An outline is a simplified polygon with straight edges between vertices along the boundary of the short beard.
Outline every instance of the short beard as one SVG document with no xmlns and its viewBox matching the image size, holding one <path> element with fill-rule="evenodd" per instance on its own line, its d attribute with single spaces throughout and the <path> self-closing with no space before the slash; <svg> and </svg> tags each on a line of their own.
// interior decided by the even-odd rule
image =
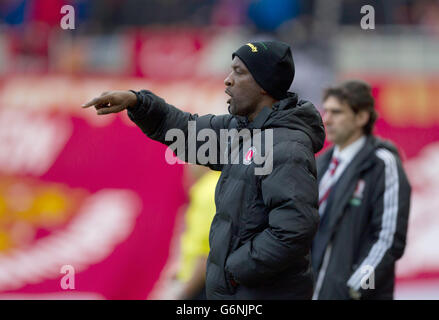
<svg viewBox="0 0 439 320">
<path fill-rule="evenodd" d="M 235 103 L 231 102 L 228 108 L 230 114 L 237 116 L 247 117 L 252 111 L 250 106 L 238 107 L 237 106 Z"/>
</svg>

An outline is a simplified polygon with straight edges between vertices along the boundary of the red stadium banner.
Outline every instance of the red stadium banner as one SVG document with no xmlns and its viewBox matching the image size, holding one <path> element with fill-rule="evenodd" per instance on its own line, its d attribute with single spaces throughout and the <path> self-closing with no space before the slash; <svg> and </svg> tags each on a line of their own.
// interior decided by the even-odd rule
<svg viewBox="0 0 439 320">
<path fill-rule="evenodd" d="M 167 259 L 177 211 L 186 199 L 182 184 L 182 165 L 167 165 L 164 155 L 165 147 L 146 138 L 141 131 L 130 124 L 125 113 L 108 117 L 99 117 L 91 110 L 81 110 L 79 101 L 71 102 L 75 92 L 80 92 L 78 80 L 66 80 L 72 95 L 62 97 L 62 79 L 56 86 L 61 92 L 51 89 L 52 80 L 11 78 L 1 83 L 0 131 L 0 298 L 113 299 L 147 299 Z M 37 99 L 42 96 L 55 96 L 54 100 L 44 105 Z M 129 88 L 132 83 L 125 82 L 118 85 Z M 90 98 L 90 94 L 78 98 L 84 101 Z M 39 87 L 40 92 L 31 87 L 31 83 Z M 74 275 L 67 282 L 65 277 Z M 99 89 L 92 93 L 99 94 Z"/>
</svg>

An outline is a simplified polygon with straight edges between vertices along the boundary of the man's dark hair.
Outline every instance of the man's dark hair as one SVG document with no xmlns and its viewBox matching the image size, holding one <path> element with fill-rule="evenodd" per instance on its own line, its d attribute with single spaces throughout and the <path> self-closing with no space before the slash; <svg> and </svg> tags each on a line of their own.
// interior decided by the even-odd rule
<svg viewBox="0 0 439 320">
<path fill-rule="evenodd" d="M 340 102 L 345 103 L 352 109 L 354 113 L 357 113 L 364 110 L 369 112 L 369 120 L 363 129 L 364 133 L 368 135 L 372 133 L 375 122 L 378 116 L 375 110 L 374 106 L 375 102 L 371 92 L 370 86 L 366 83 L 362 81 L 356 80 L 351 80 L 343 83 L 338 86 L 334 87 L 327 88 L 324 92 L 323 101 L 327 100 L 330 96 L 337 98 Z"/>
</svg>

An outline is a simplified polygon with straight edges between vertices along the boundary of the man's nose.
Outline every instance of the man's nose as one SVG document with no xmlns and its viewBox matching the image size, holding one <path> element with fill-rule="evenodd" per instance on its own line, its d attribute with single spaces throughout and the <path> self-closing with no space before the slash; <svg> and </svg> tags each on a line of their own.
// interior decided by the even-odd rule
<svg viewBox="0 0 439 320">
<path fill-rule="evenodd" d="M 326 125 L 326 124 L 330 123 L 331 119 L 330 114 L 327 112 L 326 111 L 323 115 L 323 119 L 322 119 L 324 124 Z"/>
<path fill-rule="evenodd" d="M 233 85 L 233 81 L 231 75 L 229 74 L 224 81 L 225 86 L 227 86 L 228 87 Z"/>
</svg>

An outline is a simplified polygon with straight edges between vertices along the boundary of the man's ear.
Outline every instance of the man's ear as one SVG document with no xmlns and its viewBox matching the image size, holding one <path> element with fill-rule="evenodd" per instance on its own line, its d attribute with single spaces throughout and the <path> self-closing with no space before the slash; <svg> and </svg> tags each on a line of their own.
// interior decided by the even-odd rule
<svg viewBox="0 0 439 320">
<path fill-rule="evenodd" d="M 356 115 L 356 119 L 357 125 L 361 126 L 359 127 L 364 127 L 368 122 L 370 118 L 370 114 L 369 112 L 365 110 L 360 110 Z"/>
</svg>

